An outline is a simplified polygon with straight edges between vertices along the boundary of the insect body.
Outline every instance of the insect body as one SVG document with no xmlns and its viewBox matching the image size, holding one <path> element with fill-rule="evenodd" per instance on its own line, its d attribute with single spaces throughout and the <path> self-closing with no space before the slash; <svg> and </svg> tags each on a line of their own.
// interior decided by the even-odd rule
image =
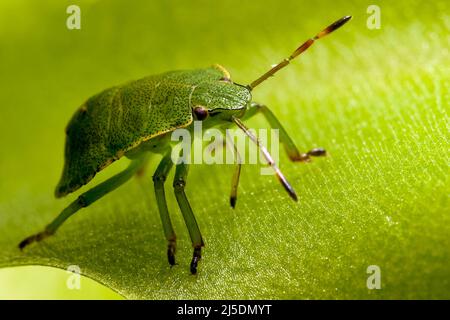
<svg viewBox="0 0 450 320">
<path fill-rule="evenodd" d="M 145 165 L 150 153 L 162 154 L 162 159 L 153 176 L 156 198 L 165 236 L 168 242 L 167 254 L 170 265 L 175 265 L 176 238 L 170 218 L 166 202 L 164 185 L 167 175 L 174 165 L 171 158 L 170 133 L 178 128 L 190 128 L 194 120 L 203 121 L 208 127 L 234 123 L 246 133 L 260 148 L 267 161 L 273 168 L 282 185 L 293 199 L 297 200 L 296 194 L 274 162 L 266 149 L 244 124 L 244 120 L 259 112 L 264 115 L 272 127 L 279 129 L 281 141 L 291 161 L 309 161 L 311 156 L 325 156 L 325 149 L 313 149 L 306 153 L 300 153 L 292 140 L 272 112 L 265 106 L 251 101 L 251 91 L 258 85 L 287 65 L 317 40 L 346 23 L 352 17 L 346 16 L 331 25 L 301 45 L 289 56 L 250 84 L 245 86 L 234 83 L 226 70 L 218 65 L 205 69 L 186 71 L 175 71 L 153 76 L 108 89 L 90 98 L 73 116 L 66 129 L 65 163 L 61 179 L 55 190 L 56 197 L 61 197 L 73 192 L 89 182 L 95 174 L 124 155 L 132 160 L 127 169 L 82 194 L 66 208 L 41 232 L 27 238 L 18 245 L 21 249 L 33 242 L 41 240 L 51 235 L 71 216 L 82 208 L 88 206 L 127 181 Z M 182 162 L 176 165 L 173 186 L 175 195 L 190 235 L 194 250 L 190 268 L 191 273 L 195 274 L 204 243 L 193 213 L 184 191 L 188 170 L 187 164 Z M 239 164 L 234 175 L 230 201 L 232 208 L 236 203 L 240 169 Z"/>
</svg>

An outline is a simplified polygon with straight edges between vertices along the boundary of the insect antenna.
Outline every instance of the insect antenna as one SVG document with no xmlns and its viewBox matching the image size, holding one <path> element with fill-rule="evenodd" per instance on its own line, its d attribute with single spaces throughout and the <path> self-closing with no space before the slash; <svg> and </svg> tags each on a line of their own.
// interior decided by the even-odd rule
<svg viewBox="0 0 450 320">
<path fill-rule="evenodd" d="M 282 60 L 282 61 L 275 65 L 268 71 L 249 85 L 248 86 L 250 90 L 251 90 L 264 81 L 289 64 L 291 60 L 292 60 L 308 49 L 315 41 L 325 36 L 330 33 L 339 28 L 347 22 L 353 17 L 350 16 L 344 16 L 344 17 L 336 21 L 320 32 L 315 36 L 311 38 L 306 41 L 295 50 L 289 57 Z"/>
<path fill-rule="evenodd" d="M 265 146 L 261 144 L 260 140 L 249 130 L 239 118 L 233 116 L 232 119 L 237 125 L 241 129 L 242 129 L 247 136 L 259 147 L 263 155 L 268 163 L 274 170 L 276 174 L 278 179 L 293 200 L 297 201 L 298 199 L 296 194 L 294 190 L 288 182 L 280 170 L 275 163 L 272 157 Z"/>
</svg>

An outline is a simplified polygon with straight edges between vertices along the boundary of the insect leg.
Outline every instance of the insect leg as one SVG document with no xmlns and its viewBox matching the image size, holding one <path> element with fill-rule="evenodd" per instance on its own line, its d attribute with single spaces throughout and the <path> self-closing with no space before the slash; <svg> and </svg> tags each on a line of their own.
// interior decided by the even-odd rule
<svg viewBox="0 0 450 320">
<path fill-rule="evenodd" d="M 243 119 L 246 119 L 251 117 L 257 113 L 262 113 L 272 128 L 279 129 L 279 136 L 280 140 L 284 147 L 287 154 L 291 161 L 297 161 L 310 162 L 310 157 L 325 156 L 327 152 L 322 148 L 316 148 L 312 149 L 306 153 L 301 153 L 298 149 L 293 141 L 290 137 L 287 132 L 277 118 L 267 106 L 253 102 L 246 113 Z"/>
<path fill-rule="evenodd" d="M 155 191 L 156 199 L 162 223 L 164 231 L 165 236 L 168 242 L 168 247 L 167 251 L 168 261 L 171 266 L 175 265 L 176 240 L 176 236 L 171 222 L 166 200 L 164 186 L 167 176 L 173 165 L 171 157 L 171 152 L 168 152 L 163 158 L 157 168 L 153 176 L 154 187 Z"/>
<path fill-rule="evenodd" d="M 146 157 L 142 157 L 132 161 L 127 169 L 105 181 L 93 188 L 82 194 L 73 202 L 67 207 L 41 232 L 26 238 L 19 244 L 19 248 L 22 249 L 32 243 L 40 241 L 54 234 L 61 225 L 71 216 L 81 209 L 88 206 L 94 202 L 115 189 L 130 179 L 141 167 L 146 161 Z"/>
<path fill-rule="evenodd" d="M 241 164 L 242 162 L 241 157 L 235 144 L 227 131 L 226 136 L 227 141 L 232 145 L 231 151 L 232 151 L 235 158 L 236 164 L 235 170 L 233 175 L 232 182 L 230 197 L 230 204 L 233 209 L 234 209 L 236 204 L 237 198 L 237 193 L 239 182 L 241 170 Z"/>
<path fill-rule="evenodd" d="M 198 262 L 201 258 L 201 248 L 204 244 L 199 228 L 192 210 L 190 205 L 185 194 L 184 190 L 186 183 L 186 179 L 188 172 L 188 167 L 186 163 L 181 163 L 176 166 L 176 171 L 174 180 L 173 185 L 176 198 L 184 219 L 189 232 L 193 247 L 194 247 L 193 257 L 190 266 L 190 270 L 192 274 L 196 274 Z"/>
<path fill-rule="evenodd" d="M 240 176 L 242 161 L 239 152 L 228 131 L 225 131 L 226 139 L 222 139 L 222 147 L 228 147 L 233 154 L 234 160 L 236 164 L 235 170 L 232 178 L 230 198 L 230 206 L 234 209 L 236 204 L 237 198 L 237 193 Z M 208 147 L 208 149 L 211 149 L 215 146 L 211 144 Z M 212 150 L 207 150 L 210 152 Z"/>
<path fill-rule="evenodd" d="M 250 139 L 253 142 L 258 146 L 262 154 L 268 163 L 272 168 L 275 172 L 278 179 L 290 196 L 294 201 L 298 201 L 297 195 L 278 167 L 270 154 L 265 146 L 261 144 L 261 142 L 245 125 L 238 117 L 232 116 L 233 121 Z"/>
</svg>

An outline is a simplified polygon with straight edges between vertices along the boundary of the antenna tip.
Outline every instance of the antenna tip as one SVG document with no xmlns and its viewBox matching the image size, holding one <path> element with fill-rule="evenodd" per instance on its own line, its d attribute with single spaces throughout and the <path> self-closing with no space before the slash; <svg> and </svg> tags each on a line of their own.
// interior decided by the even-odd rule
<svg viewBox="0 0 450 320">
<path fill-rule="evenodd" d="M 353 16 L 347 15 L 338 20 L 333 23 L 316 35 L 313 39 L 316 40 L 321 38 L 334 31 L 342 26 L 349 21 L 352 17 Z"/>
<path fill-rule="evenodd" d="M 330 32 L 331 32 L 339 28 L 352 19 L 352 16 L 348 15 L 347 15 L 338 20 L 328 27 L 329 31 Z"/>
<path fill-rule="evenodd" d="M 342 24 L 340 25 L 342 25 L 349 21 L 353 18 L 351 15 L 346 15 L 348 16 L 344 16 L 341 20 L 342 20 Z"/>
</svg>

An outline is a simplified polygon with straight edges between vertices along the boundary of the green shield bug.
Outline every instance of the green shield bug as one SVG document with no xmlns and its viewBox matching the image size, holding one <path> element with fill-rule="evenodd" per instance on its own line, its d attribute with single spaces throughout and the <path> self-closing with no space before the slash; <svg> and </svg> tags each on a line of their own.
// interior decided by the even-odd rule
<svg viewBox="0 0 450 320">
<path fill-rule="evenodd" d="M 88 99 L 84 104 L 73 116 L 66 129 L 65 163 L 61 179 L 56 188 L 55 195 L 59 198 L 75 191 L 90 181 L 96 173 L 102 170 L 114 161 L 124 156 L 131 159 L 129 167 L 123 171 L 82 194 L 59 214 L 44 230 L 23 240 L 19 245 L 20 250 L 33 242 L 40 241 L 51 235 L 71 216 L 82 208 L 86 207 L 123 184 L 142 169 L 146 162 L 150 153 L 158 153 L 162 155 L 162 159 L 153 176 L 154 187 L 165 236 L 168 242 L 167 254 L 170 265 L 175 265 L 176 238 L 169 215 L 165 196 L 164 183 L 169 172 L 174 165 L 171 156 L 170 133 L 178 128 L 190 128 L 194 120 L 203 121 L 208 127 L 235 124 L 247 134 L 251 140 L 259 146 L 263 155 L 275 171 L 277 177 L 292 199 L 297 200 L 296 194 L 274 162 L 267 150 L 244 124 L 244 120 L 260 112 L 265 116 L 271 127 L 279 129 L 279 137 L 291 161 L 309 161 L 311 156 L 325 156 L 325 149 L 313 149 L 306 153 L 300 153 L 292 140 L 272 112 L 265 106 L 251 101 L 251 93 L 254 88 L 283 68 L 319 39 L 343 25 L 352 18 L 346 15 L 301 45 L 287 58 L 283 60 L 249 85 L 240 85 L 232 81 L 228 72 L 219 65 L 204 69 L 185 71 L 174 71 L 148 77 L 106 90 Z M 184 191 L 189 166 L 182 162 L 176 165 L 173 185 L 176 198 L 189 232 L 194 250 L 190 268 L 192 274 L 196 273 L 204 243 L 192 210 Z M 233 176 L 230 200 L 231 206 L 235 206 L 240 169 L 240 165 Z"/>
</svg>

